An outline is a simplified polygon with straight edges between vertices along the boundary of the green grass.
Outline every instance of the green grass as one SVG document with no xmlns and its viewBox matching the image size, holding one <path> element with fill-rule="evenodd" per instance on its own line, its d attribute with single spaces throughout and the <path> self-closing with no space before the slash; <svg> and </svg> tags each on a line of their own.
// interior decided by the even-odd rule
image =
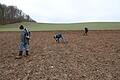
<svg viewBox="0 0 120 80">
<path fill-rule="evenodd" d="M 19 31 L 19 26 L 22 24 L 26 26 L 29 30 L 34 31 L 43 31 L 58 30 L 83 30 L 85 25 L 86 26 L 87 26 L 89 30 L 120 30 L 120 22 L 96 22 L 82 23 L 78 23 L 64 24 L 57 24 L 43 23 L 35 23 L 25 22 L 21 22 L 23 23 L 10 24 L 4 25 L 0 25 L 0 31 Z"/>
</svg>

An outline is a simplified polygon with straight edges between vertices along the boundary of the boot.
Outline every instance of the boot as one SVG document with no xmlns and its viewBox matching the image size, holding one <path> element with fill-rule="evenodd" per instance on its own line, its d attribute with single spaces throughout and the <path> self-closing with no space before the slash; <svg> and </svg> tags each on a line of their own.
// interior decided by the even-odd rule
<svg viewBox="0 0 120 80">
<path fill-rule="evenodd" d="M 22 52 L 24 51 L 19 51 L 19 56 L 16 56 L 16 59 L 21 59 L 22 57 Z"/>
<path fill-rule="evenodd" d="M 19 51 L 19 56 L 22 56 L 22 52 L 24 51 Z"/>
<path fill-rule="evenodd" d="M 26 52 L 26 56 L 28 56 L 29 55 L 27 50 Z"/>
</svg>

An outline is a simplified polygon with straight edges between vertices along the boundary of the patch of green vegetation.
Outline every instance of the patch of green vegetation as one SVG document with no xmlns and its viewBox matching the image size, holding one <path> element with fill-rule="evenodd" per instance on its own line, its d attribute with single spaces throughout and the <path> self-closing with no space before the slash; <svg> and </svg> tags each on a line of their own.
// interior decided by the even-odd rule
<svg viewBox="0 0 120 80">
<path fill-rule="evenodd" d="M 42 31 L 57 30 L 83 30 L 85 26 L 88 27 L 89 30 L 120 30 L 120 22 L 96 22 L 82 23 L 77 23 L 63 24 L 58 24 L 44 23 L 36 23 L 30 22 L 32 23 L 28 22 L 21 22 L 23 23 L 10 24 L 4 25 L 0 25 L 0 31 L 19 31 L 19 27 L 21 24 L 27 27 L 29 30 L 34 31 Z"/>
</svg>

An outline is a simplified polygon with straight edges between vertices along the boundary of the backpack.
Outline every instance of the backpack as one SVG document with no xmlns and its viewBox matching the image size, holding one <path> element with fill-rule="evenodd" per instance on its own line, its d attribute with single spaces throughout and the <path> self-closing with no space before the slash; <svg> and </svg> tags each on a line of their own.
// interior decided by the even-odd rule
<svg viewBox="0 0 120 80">
<path fill-rule="evenodd" d="M 30 40 L 30 31 L 25 28 L 25 36 L 26 40 Z"/>
</svg>

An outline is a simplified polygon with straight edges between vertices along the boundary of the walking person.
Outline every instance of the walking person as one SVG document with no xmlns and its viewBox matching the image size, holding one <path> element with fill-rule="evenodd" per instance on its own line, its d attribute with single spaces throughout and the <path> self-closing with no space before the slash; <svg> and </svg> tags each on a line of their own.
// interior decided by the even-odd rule
<svg viewBox="0 0 120 80">
<path fill-rule="evenodd" d="M 30 35 L 30 31 L 23 27 L 25 26 L 21 25 L 20 25 L 19 29 L 21 30 L 20 36 L 21 34 L 20 42 L 19 55 L 15 57 L 17 58 L 15 59 L 19 59 L 22 58 L 23 49 L 25 49 L 26 52 L 26 56 L 30 55 L 28 54 L 29 50 L 28 46 L 29 44 Z"/>
</svg>

